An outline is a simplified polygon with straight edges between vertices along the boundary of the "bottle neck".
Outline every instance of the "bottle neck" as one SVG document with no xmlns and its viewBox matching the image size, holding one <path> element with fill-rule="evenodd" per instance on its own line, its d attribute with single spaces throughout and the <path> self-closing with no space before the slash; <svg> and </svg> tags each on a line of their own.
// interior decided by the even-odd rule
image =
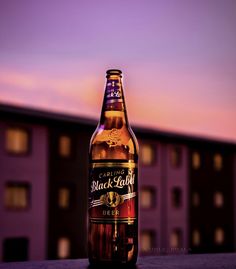
<svg viewBox="0 0 236 269">
<path fill-rule="evenodd" d="M 106 121 L 113 122 L 114 124 L 114 128 L 117 128 L 116 125 L 120 125 L 120 121 L 121 122 L 126 125 L 128 125 L 128 121 L 127 116 L 125 103 L 123 89 L 122 83 L 122 79 L 120 75 L 107 75 L 107 80 L 106 84 L 104 97 L 103 102 L 102 112 L 101 113 L 100 124 L 105 124 Z"/>
</svg>

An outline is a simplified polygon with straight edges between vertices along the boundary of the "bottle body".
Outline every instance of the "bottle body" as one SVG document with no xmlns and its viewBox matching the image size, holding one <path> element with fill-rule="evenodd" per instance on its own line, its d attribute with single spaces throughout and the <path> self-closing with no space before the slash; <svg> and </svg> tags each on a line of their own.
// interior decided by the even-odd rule
<svg viewBox="0 0 236 269">
<path fill-rule="evenodd" d="M 89 153 L 89 160 L 90 164 L 89 173 L 89 219 L 88 250 L 89 260 L 91 264 L 135 264 L 137 259 L 138 249 L 138 146 L 137 141 L 128 123 L 121 80 L 121 72 L 117 70 L 108 70 L 107 82 L 104 99 L 100 122 L 91 139 Z"/>
</svg>

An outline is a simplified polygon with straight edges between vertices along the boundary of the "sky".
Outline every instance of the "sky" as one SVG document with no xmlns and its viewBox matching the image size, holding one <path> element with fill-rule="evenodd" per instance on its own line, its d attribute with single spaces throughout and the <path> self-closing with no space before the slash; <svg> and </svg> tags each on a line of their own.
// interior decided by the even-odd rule
<svg viewBox="0 0 236 269">
<path fill-rule="evenodd" d="M 142 126 L 175 132 L 236 142 L 236 1 L 232 0 L 145 0 L 132 0 L 66 1 L 60 0 L 54 1 L 0 0 L 0 102 L 98 119 L 100 115 L 104 90 L 106 69 L 117 68 L 122 69 L 126 103 L 129 120 L 132 126 Z"/>
</svg>

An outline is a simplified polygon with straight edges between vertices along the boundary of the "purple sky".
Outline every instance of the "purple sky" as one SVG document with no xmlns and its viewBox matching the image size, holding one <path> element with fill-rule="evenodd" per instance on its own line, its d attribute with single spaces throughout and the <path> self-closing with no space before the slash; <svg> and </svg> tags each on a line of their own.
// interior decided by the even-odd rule
<svg viewBox="0 0 236 269">
<path fill-rule="evenodd" d="M 124 73 L 124 81 L 126 100 L 130 122 L 135 124 L 186 133 L 236 141 L 236 4 L 234 0 L 179 1 L 159 0 L 139 1 L 135 0 L 117 1 L 107 0 L 91 1 L 36 1 L 0 0 L 0 101 L 96 118 L 100 116 L 103 94 L 106 68 L 120 68 Z"/>
</svg>

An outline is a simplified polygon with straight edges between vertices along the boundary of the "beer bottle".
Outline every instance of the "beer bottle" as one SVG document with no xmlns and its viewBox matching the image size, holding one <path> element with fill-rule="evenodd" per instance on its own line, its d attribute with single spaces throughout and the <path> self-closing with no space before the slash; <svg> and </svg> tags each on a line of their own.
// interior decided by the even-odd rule
<svg viewBox="0 0 236 269">
<path fill-rule="evenodd" d="M 137 259 L 138 249 L 138 165 L 138 144 L 134 134 L 128 122 L 127 114 L 122 83 L 122 71 L 113 69 L 107 71 L 105 92 L 101 114 L 100 121 L 90 141 L 89 158 L 89 209 L 88 253 L 90 264 L 107 265 L 135 264 Z"/>
</svg>

